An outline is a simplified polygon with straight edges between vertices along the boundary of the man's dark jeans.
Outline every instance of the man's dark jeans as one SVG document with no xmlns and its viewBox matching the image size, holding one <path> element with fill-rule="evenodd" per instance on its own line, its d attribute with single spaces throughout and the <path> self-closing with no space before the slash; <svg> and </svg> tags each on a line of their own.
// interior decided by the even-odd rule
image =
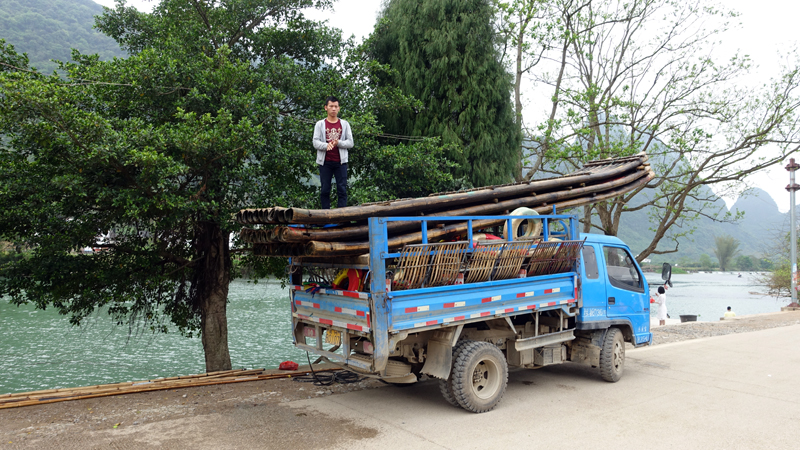
<svg viewBox="0 0 800 450">
<path fill-rule="evenodd" d="M 333 176 L 336 180 L 337 196 L 337 207 L 341 208 L 347 206 L 347 164 L 342 164 L 332 161 L 325 161 L 323 165 L 319 166 L 321 187 L 320 197 L 321 209 L 330 209 L 330 195 L 332 186 L 331 183 Z"/>
</svg>

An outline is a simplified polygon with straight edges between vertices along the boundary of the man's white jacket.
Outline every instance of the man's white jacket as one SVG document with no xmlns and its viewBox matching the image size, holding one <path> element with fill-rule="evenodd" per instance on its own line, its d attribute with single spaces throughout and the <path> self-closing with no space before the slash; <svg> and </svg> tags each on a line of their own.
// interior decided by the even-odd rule
<svg viewBox="0 0 800 450">
<path fill-rule="evenodd" d="M 316 123 L 313 138 L 313 146 L 317 151 L 316 164 L 323 165 L 325 160 L 325 156 L 327 151 L 327 143 L 325 129 L 325 123 L 326 119 L 322 119 Z M 354 142 L 351 129 L 349 123 L 343 119 L 339 119 L 342 127 L 342 133 L 338 145 L 341 165 L 348 163 L 348 150 L 354 146 Z"/>
</svg>

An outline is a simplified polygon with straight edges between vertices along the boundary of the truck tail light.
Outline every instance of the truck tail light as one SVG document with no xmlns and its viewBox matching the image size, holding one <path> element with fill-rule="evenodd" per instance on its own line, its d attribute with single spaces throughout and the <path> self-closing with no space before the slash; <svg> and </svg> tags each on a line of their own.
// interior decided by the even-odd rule
<svg viewBox="0 0 800 450">
<path fill-rule="evenodd" d="M 372 343 L 368 341 L 364 341 L 363 344 L 363 351 L 368 354 L 373 354 L 374 348 Z"/>
<path fill-rule="evenodd" d="M 303 328 L 303 335 L 306 337 L 310 337 L 312 338 L 316 337 L 316 329 L 312 327 L 307 327 L 307 326 Z"/>
</svg>

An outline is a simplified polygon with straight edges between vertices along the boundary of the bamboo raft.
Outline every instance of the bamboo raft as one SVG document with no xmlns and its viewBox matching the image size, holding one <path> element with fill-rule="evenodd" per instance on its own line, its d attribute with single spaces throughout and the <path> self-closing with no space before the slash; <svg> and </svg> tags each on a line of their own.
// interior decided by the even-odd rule
<svg viewBox="0 0 800 450">
<path fill-rule="evenodd" d="M 244 369 L 213 372 L 195 375 L 173 377 L 148 380 L 79 387 L 55 389 L 28 392 L 4 394 L 0 395 L 0 409 L 4 409 L 52 403 L 66 401 L 144 392 L 233 383 L 284 378 L 291 378 L 309 374 L 311 370 L 283 371 L 279 372 L 274 370 L 258 369 Z M 340 370 L 330 367 L 314 369 L 316 373 Z"/>
<path fill-rule="evenodd" d="M 505 215 L 518 208 L 530 208 L 543 215 L 610 199 L 642 187 L 655 177 L 644 153 L 629 157 L 588 162 L 580 171 L 565 176 L 499 186 L 491 186 L 465 191 L 432 194 L 424 198 L 406 199 L 326 210 L 316 210 L 280 207 L 241 210 L 236 217 L 241 224 L 259 226 L 243 228 L 240 233 L 242 240 L 253 245 L 254 255 L 261 256 L 319 258 L 363 255 L 369 250 L 367 217 L 424 216 L 428 224 L 428 239 L 445 240 L 467 233 L 467 222 L 436 222 L 436 216 Z M 422 242 L 421 221 L 389 222 L 389 249 L 395 250 Z M 473 230 L 503 225 L 504 219 L 473 221 Z M 319 228 L 319 224 L 340 224 L 329 228 Z"/>
</svg>

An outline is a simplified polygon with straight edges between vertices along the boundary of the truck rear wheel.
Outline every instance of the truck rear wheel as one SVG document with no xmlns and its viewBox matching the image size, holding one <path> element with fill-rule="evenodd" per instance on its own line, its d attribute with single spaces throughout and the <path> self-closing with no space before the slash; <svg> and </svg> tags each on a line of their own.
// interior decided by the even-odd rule
<svg viewBox="0 0 800 450">
<path fill-rule="evenodd" d="M 501 400 L 507 386 L 508 372 L 507 362 L 502 352 L 493 344 L 486 342 L 469 342 L 460 348 L 454 361 L 451 376 L 453 393 L 458 404 L 463 408 L 473 412 L 480 413 L 492 410 Z"/>
<path fill-rule="evenodd" d="M 451 373 L 447 380 L 439 380 L 439 388 L 442 395 L 448 403 L 456 407 L 460 407 L 453 391 L 453 387 L 452 383 L 453 379 L 453 371 L 451 367 Z M 462 340 L 457 342 L 452 351 L 453 353 L 453 362 L 455 362 L 461 349 L 466 344 L 474 341 Z"/>
<path fill-rule="evenodd" d="M 625 344 L 622 332 L 617 328 L 610 328 L 606 334 L 600 356 L 600 373 L 603 380 L 610 382 L 617 382 L 621 377 L 624 371 L 625 353 Z"/>
</svg>

